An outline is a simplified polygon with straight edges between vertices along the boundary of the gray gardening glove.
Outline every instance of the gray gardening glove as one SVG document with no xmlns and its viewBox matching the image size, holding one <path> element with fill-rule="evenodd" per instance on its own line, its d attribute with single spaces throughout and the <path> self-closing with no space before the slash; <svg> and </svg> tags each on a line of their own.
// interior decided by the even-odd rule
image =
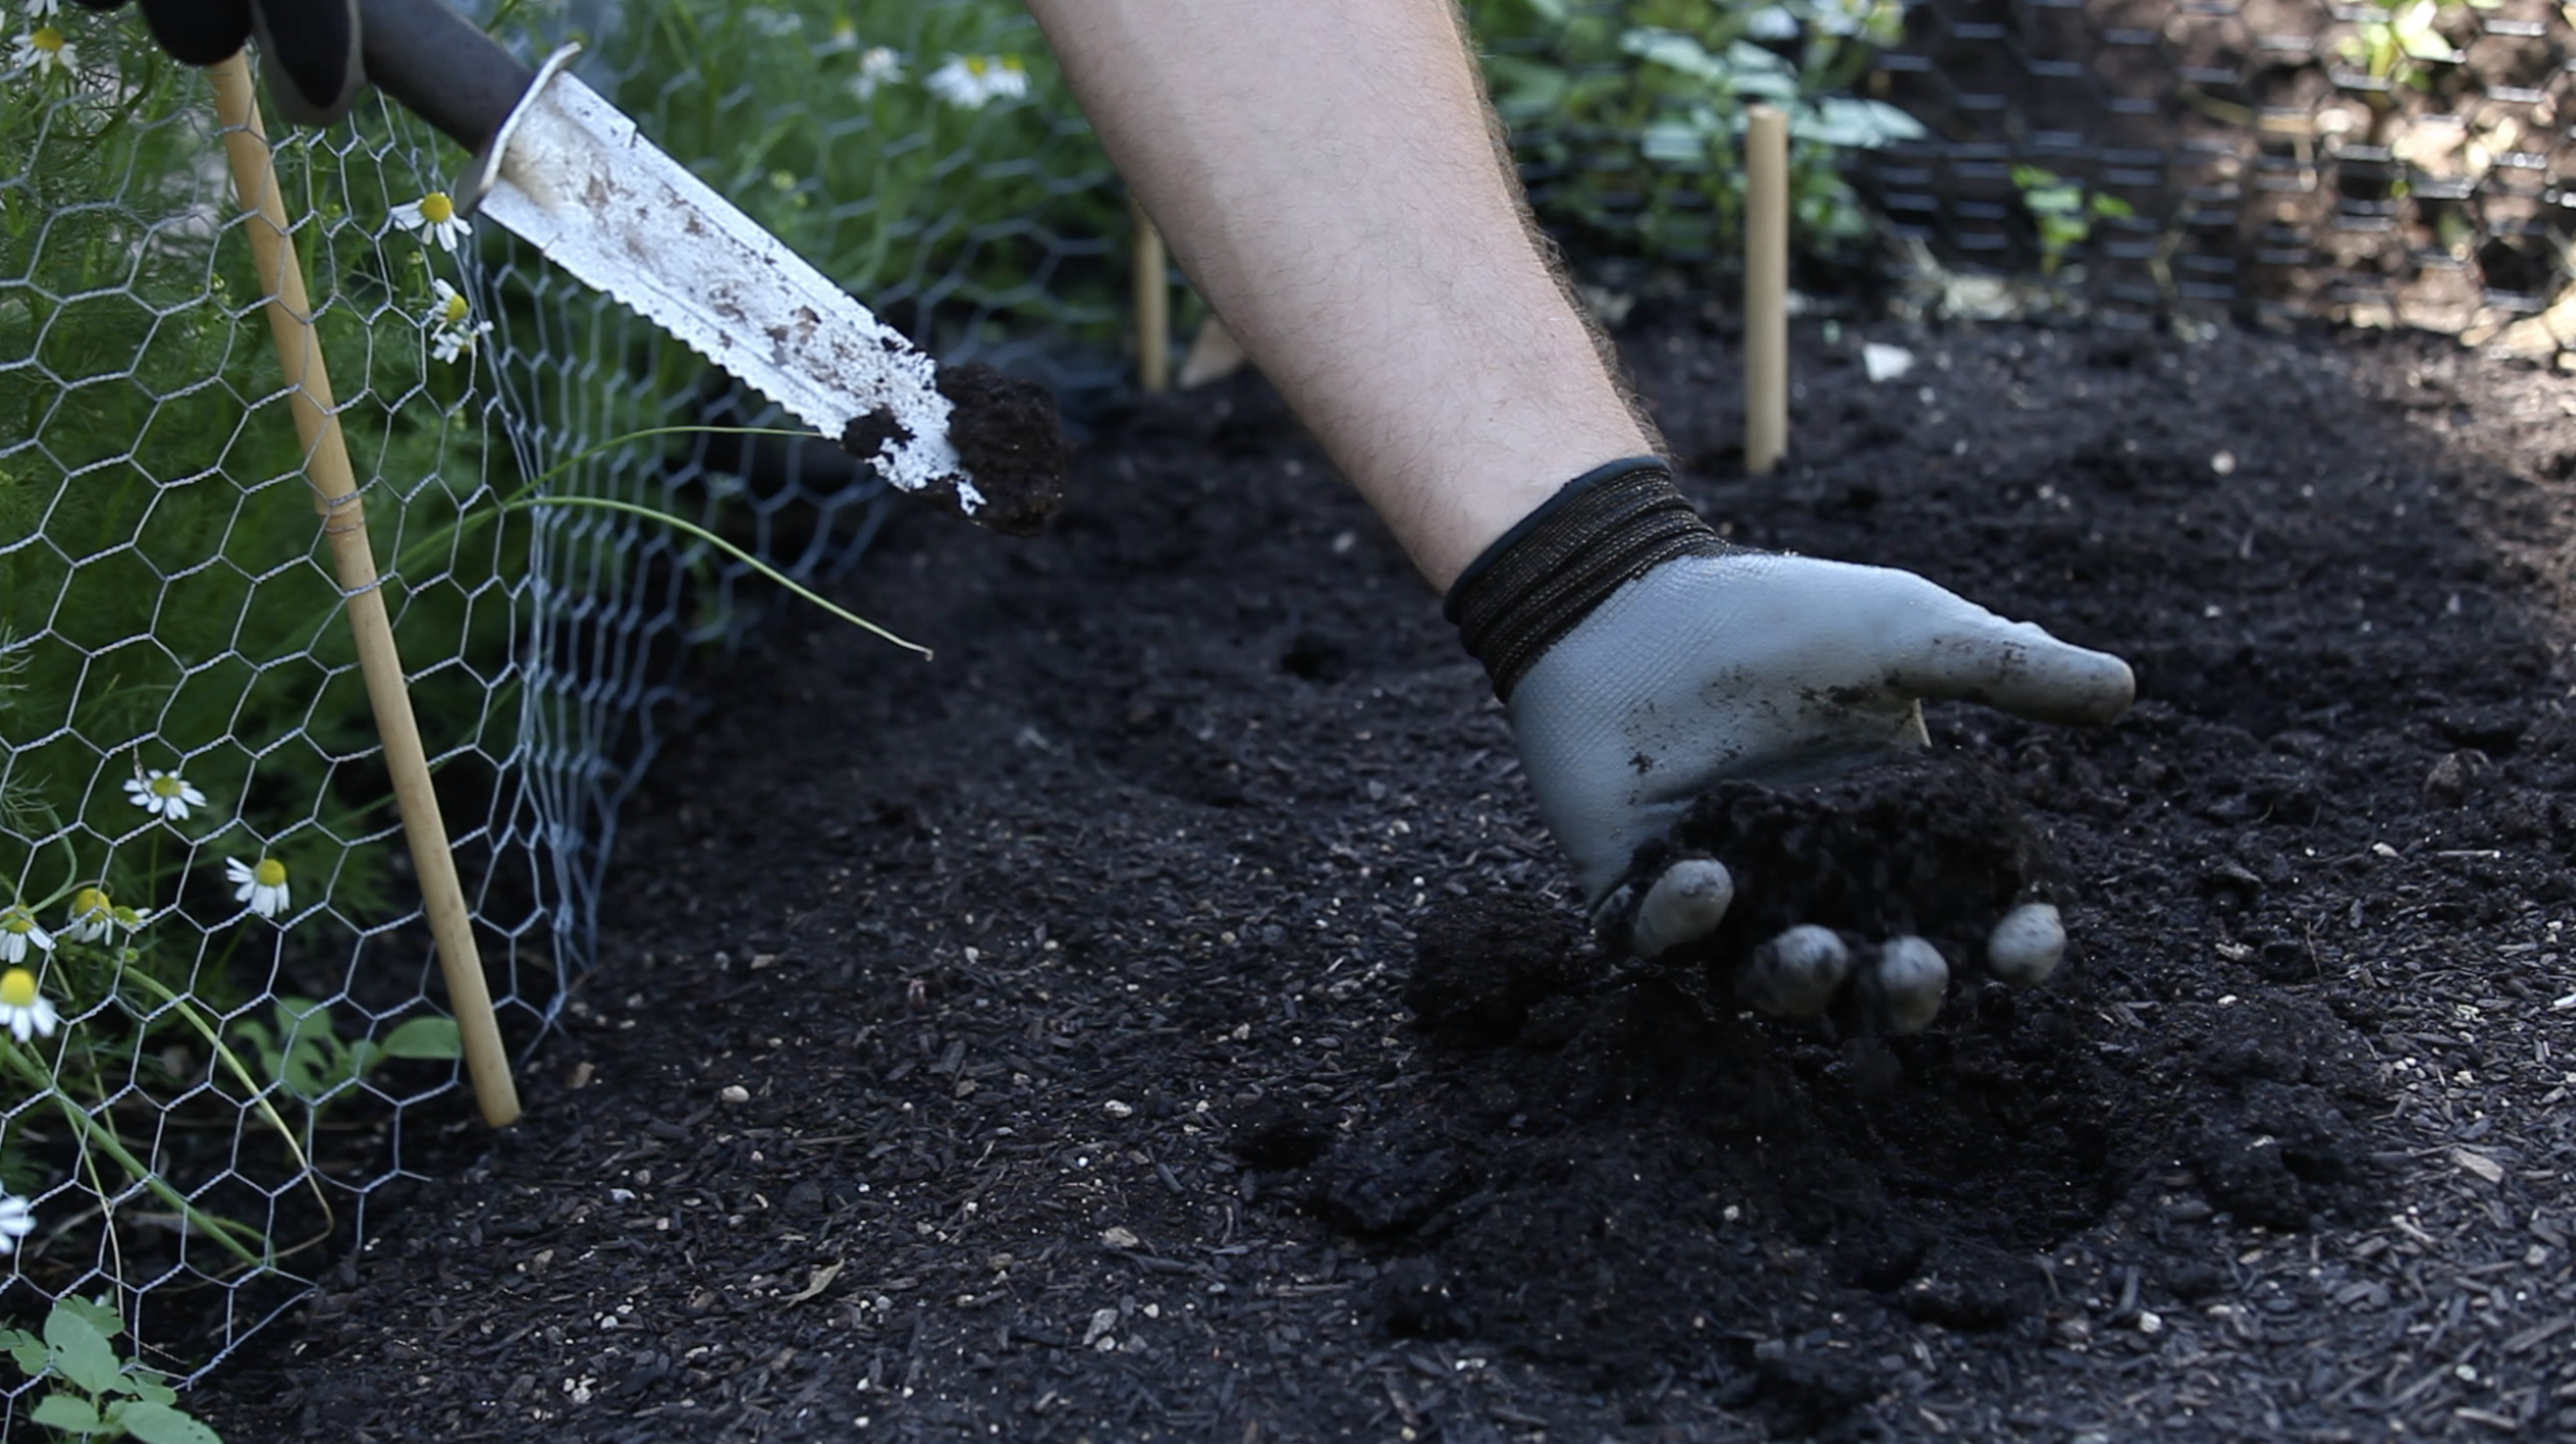
<svg viewBox="0 0 2576 1444">
<path fill-rule="evenodd" d="M 1447 611 L 1496 683 L 1541 814 L 1571 861 L 1598 923 L 1625 923 L 1620 943 L 1649 958 L 1709 935 L 1733 899 L 1733 880 L 1720 860 L 1683 859 L 1652 878 L 1629 875 L 1639 849 L 1665 835 L 1706 787 L 1726 779 L 1796 782 L 1925 746 L 1920 698 L 1972 700 L 2042 722 L 2107 724 L 2131 703 L 2134 679 L 2119 658 L 2061 643 L 2034 625 L 2008 622 L 1911 573 L 1729 548 L 1690 511 L 1661 463 L 1644 457 L 1602 468 L 1573 483 L 1478 558 L 1451 590 Z M 1796 926 L 1759 948 L 1737 985 L 1748 1002 L 1772 1013 L 1812 1017 L 1853 989 L 1877 1028 L 1916 1032 L 1937 1014 L 1949 974 L 1936 949 L 1918 939 L 1881 940 L 1856 962 L 1827 929 Z M 2055 966 L 2066 938 L 2053 907 L 2026 903 L 1998 920 L 1987 961 L 2007 981 L 2035 984 Z"/>
<path fill-rule="evenodd" d="M 255 34 L 273 102 L 285 117 L 298 123 L 325 124 L 345 114 L 364 84 L 357 0 L 138 0 L 155 41 L 181 62 L 204 67 L 236 55 Z M 77 0 L 94 11 L 119 9 L 127 0 Z"/>
</svg>

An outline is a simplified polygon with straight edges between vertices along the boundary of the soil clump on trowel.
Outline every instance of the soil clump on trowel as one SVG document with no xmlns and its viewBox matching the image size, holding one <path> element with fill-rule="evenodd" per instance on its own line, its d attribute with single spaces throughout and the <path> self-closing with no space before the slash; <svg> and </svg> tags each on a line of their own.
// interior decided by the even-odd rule
<svg viewBox="0 0 2576 1444">
<path fill-rule="evenodd" d="M 923 499 L 992 531 L 1015 537 L 1035 536 L 1063 505 L 1065 473 L 1072 454 L 1052 392 L 1043 386 L 979 363 L 941 368 L 936 388 L 955 405 L 948 436 L 979 497 L 970 507 L 952 480 L 918 493 Z M 888 441 L 908 442 L 910 431 L 885 410 L 853 418 L 839 439 L 841 449 L 860 459 L 874 458 Z"/>
</svg>

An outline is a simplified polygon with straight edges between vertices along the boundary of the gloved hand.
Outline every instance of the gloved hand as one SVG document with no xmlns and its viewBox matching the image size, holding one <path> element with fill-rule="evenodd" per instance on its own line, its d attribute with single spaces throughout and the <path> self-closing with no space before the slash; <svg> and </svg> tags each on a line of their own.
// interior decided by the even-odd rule
<svg viewBox="0 0 2576 1444">
<path fill-rule="evenodd" d="M 1690 511 L 1659 462 L 1642 458 L 1602 468 L 1573 483 L 1483 554 L 1452 587 L 1447 611 L 1494 679 L 1542 817 L 1570 858 L 1596 918 L 1647 958 L 1709 935 L 1733 901 L 1733 880 L 1721 861 L 1684 859 L 1654 877 L 1629 876 L 1638 849 L 1666 834 L 1703 790 L 1724 779 L 1797 782 L 1926 745 L 1920 698 L 1972 700 L 2042 722 L 2107 724 L 2131 703 L 2135 683 L 2119 658 L 2061 643 L 2034 625 L 2011 623 L 1911 573 L 1728 547 Z M 1856 962 L 1830 931 L 1795 926 L 1759 949 L 1737 986 L 1748 1001 L 1773 1013 L 1817 1015 L 1845 988 L 1857 991 L 1875 1027 L 1915 1032 L 1937 1015 L 1948 968 L 1921 939 L 1881 940 Z M 1998 975 L 2026 984 L 2046 977 L 2065 945 L 2053 907 L 2028 903 L 1998 919 L 1988 958 Z"/>
<path fill-rule="evenodd" d="M 154 39 L 178 60 L 191 65 L 211 65 L 237 53 L 255 35 L 272 98 L 282 116 L 301 124 L 325 124 L 344 116 L 366 80 L 360 57 L 359 0 L 138 0 Z M 77 0 L 85 7 L 100 11 L 119 9 L 127 0 Z"/>
</svg>

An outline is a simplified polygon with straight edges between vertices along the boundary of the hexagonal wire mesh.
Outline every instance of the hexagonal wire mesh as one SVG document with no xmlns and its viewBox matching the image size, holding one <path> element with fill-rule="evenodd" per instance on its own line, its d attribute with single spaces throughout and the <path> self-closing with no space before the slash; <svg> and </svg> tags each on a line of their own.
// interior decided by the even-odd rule
<svg viewBox="0 0 2576 1444">
<path fill-rule="evenodd" d="M 456 1117 L 457 1067 L 365 703 L 200 76 L 162 62 L 131 24 L 26 0 L 0 123 L 0 697 L 0 960 L 28 963 L 40 993 L 0 980 L 0 1072 L 0 1185 L 33 1205 L 1 1310 L 22 1317 L 65 1293 L 107 1293 L 158 1363 L 202 1370 L 304 1291 L 332 1241 L 348 1241 L 424 1126 Z M 2311 0 L 1792 0 L 1470 0 L 1540 214 L 1594 272 L 1724 268 L 1738 230 L 1732 135 L 1748 98 L 1790 103 L 1803 137 L 1795 187 L 1811 285 L 1861 273 L 1892 237 L 1922 283 L 1977 268 L 2022 280 L 2008 302 L 2136 324 L 2212 310 L 2406 321 L 2545 352 L 2568 345 L 2569 17 L 2539 0 L 2328 7 Z M 736 639 L 765 603 L 740 562 L 695 534 L 582 501 L 640 502 L 811 579 L 851 564 L 879 519 L 877 487 L 832 450 L 718 429 L 774 424 L 776 411 L 486 226 L 455 247 L 397 217 L 461 159 L 401 112 L 371 102 L 350 122 L 274 145 L 448 818 L 512 1037 L 539 1033 L 589 946 L 616 816 L 687 698 L 685 664 Z M 1007 0 L 508 0 L 475 11 L 532 56 L 580 38 L 580 73 L 713 184 L 946 359 L 989 358 L 1083 392 L 1118 367 L 1117 189 L 1018 7 Z"/>
<path fill-rule="evenodd" d="M 161 58 L 133 20 L 14 0 L 20 38 L 0 103 L 0 867 L 0 961 L 24 966 L 1 982 L 0 1181 L 32 1216 L 0 1203 L 0 1238 L 16 1244 L 0 1314 L 24 1324 L 62 1295 L 106 1298 L 162 1369 L 199 1373 L 301 1295 L 430 1131 L 462 1116 L 456 1044 L 263 307 L 204 77 Z M 479 942 L 512 1041 L 539 1035 L 590 944 L 615 817 L 686 699 L 686 664 L 737 639 L 763 603 L 736 556 L 671 523 L 582 506 L 597 498 L 646 505 L 806 579 L 849 565 L 878 523 L 878 485 L 832 449 L 706 429 L 776 426 L 775 409 L 485 224 L 449 240 L 415 208 L 464 158 L 408 115 L 372 99 L 346 124 L 276 135 L 271 148 Z M 942 355 L 1011 364 L 1078 390 L 1116 351 L 1110 241 L 1125 225 L 1109 176 L 1017 6 L 997 1 L 636 5 L 572 0 L 481 12 L 531 56 L 578 37 L 581 73 L 679 156 Z"/>
<path fill-rule="evenodd" d="M 1615 283 L 1727 263 L 1737 244 L 1735 136 L 1751 99 L 1791 104 L 1803 285 L 1876 290 L 1893 270 L 1901 303 L 1971 317 L 2047 313 L 2121 326 L 2298 317 L 2433 329 L 2511 353 L 2546 358 L 2576 345 L 2576 7 L 2550 0 L 1913 0 L 1469 0 L 1494 52 L 1488 64 L 1541 218 Z M 1817 99 L 1838 90 L 1901 110 L 1893 124 Z"/>
</svg>

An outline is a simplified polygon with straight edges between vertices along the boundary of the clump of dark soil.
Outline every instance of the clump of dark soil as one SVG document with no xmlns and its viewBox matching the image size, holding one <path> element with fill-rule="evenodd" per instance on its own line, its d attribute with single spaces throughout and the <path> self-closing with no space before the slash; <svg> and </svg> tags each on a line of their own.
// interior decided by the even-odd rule
<svg viewBox="0 0 2576 1444">
<path fill-rule="evenodd" d="M 1072 454 L 1052 391 L 1038 383 L 1009 375 L 982 362 L 939 368 L 935 387 L 953 403 L 949 437 L 980 498 L 970 509 L 950 478 L 920 497 L 1003 535 L 1034 537 L 1063 504 L 1065 474 Z M 910 441 L 910 431 L 889 412 L 880 410 L 851 419 L 838 442 L 844 452 L 863 461 L 876 456 L 887 442 Z"/>
<path fill-rule="evenodd" d="M 1534 898 L 1505 896 L 1471 908 L 1443 908 L 1424 920 L 1403 998 L 1421 1029 L 1453 1040 L 1492 1043 L 1508 1041 L 1521 1032 L 1534 1009 L 1560 996 L 1586 972 L 1575 929 L 1562 908 Z"/>
<path fill-rule="evenodd" d="M 936 388 L 955 405 L 950 438 L 983 498 L 970 517 L 989 529 L 1013 536 L 1034 536 L 1061 507 L 1071 448 L 1064 435 L 1054 395 L 1043 385 L 977 363 L 940 368 Z"/>
<path fill-rule="evenodd" d="M 1802 332 L 1797 452 L 1776 477 L 1741 473 L 1734 347 L 1721 314 L 1646 317 L 1625 340 L 1694 501 L 1736 542 L 1901 566 L 2137 665 L 2143 700 L 2112 728 L 2042 728 L 1959 705 L 1928 713 L 1942 776 L 1719 793 L 1685 836 L 1745 869 L 1746 929 L 1796 886 L 1855 929 L 1950 928 L 2032 886 L 2063 908 L 2073 943 L 2056 979 L 2030 993 L 1966 978 L 1929 1032 L 1890 1040 L 1745 1015 L 1701 968 L 1642 965 L 1598 951 L 1524 790 L 1490 689 L 1400 555 L 1256 382 L 1158 399 L 1103 422 L 1076 496 L 1030 545 L 905 516 L 837 600 L 940 651 L 931 667 L 824 621 L 781 627 L 628 810 L 600 962 L 527 1065 L 525 1122 L 494 1136 L 469 1117 L 407 1141 L 418 1190 L 369 1200 L 370 1237 L 294 1325 L 263 1333 L 190 1401 L 237 1439 L 1655 1439 L 2341 1439 L 2563 1436 L 2576 1429 L 2575 1137 L 2568 1128 L 2576 728 L 2564 700 L 2576 407 L 2562 380 L 2403 338 L 2090 336 L 2024 328 Z M 1834 820 L 1872 809 L 1927 849 L 1864 848 Z M 1917 353 L 1904 386 L 1867 381 L 1863 338 Z"/>
<path fill-rule="evenodd" d="M 1760 943 L 1797 924 L 1824 925 L 1860 942 L 1914 934 L 1939 944 L 1958 975 L 1977 966 L 1994 923 L 2017 902 L 2045 900 L 2040 887 L 2052 864 L 2021 799 L 2001 773 L 1970 754 L 1948 750 L 1795 784 L 1724 781 L 1700 796 L 1667 838 L 1642 849 L 1633 872 L 1648 878 L 1683 856 L 1719 858 L 1733 875 L 1737 894 L 1718 930 L 1684 956 L 1731 969 Z"/>
</svg>

